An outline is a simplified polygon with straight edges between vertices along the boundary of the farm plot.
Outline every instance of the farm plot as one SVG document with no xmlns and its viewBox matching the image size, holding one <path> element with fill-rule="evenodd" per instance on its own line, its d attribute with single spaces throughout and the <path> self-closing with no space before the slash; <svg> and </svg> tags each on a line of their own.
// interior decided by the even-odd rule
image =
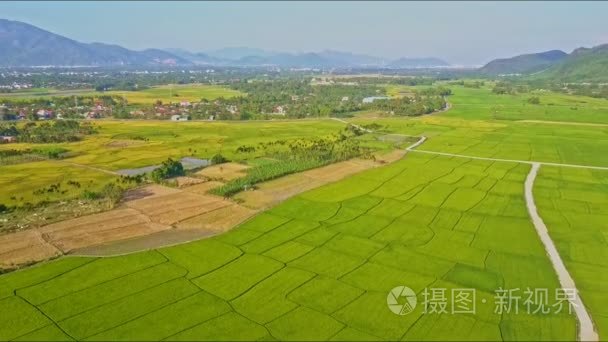
<svg viewBox="0 0 608 342">
<path fill-rule="evenodd" d="M 118 208 L 100 213 L 67 220 L 37 228 L 0 236 L 0 266 L 11 267 L 30 262 L 48 259 L 65 253 L 91 251 L 91 254 L 99 255 L 105 246 L 111 250 L 113 254 L 124 253 L 135 250 L 143 250 L 159 246 L 191 240 L 221 233 L 237 225 L 253 215 L 255 211 L 244 207 L 220 197 L 210 195 L 151 185 L 128 192 L 124 204 Z M 113 244 L 123 241 L 117 247 Z"/>
<path fill-rule="evenodd" d="M 608 171 L 574 169 L 542 166 L 535 184 L 534 193 L 539 211 L 548 228 L 550 235 L 576 284 L 585 305 L 589 311 L 599 332 L 600 340 L 605 339 L 608 335 L 608 291 L 606 287 L 608 280 L 608 210 Z"/>
<path fill-rule="evenodd" d="M 608 130 L 601 126 L 571 125 L 509 121 L 489 121 L 465 120 L 453 117 L 437 116 L 428 116 L 414 119 L 390 118 L 378 120 L 370 119 L 356 119 L 352 122 L 359 124 L 367 124 L 376 123 L 384 126 L 385 130 L 392 133 L 398 133 L 418 136 L 423 135 L 430 138 L 418 149 L 473 156 L 532 161 L 598 166 L 608 166 L 608 156 L 605 152 L 608 148 Z"/>
<path fill-rule="evenodd" d="M 117 179 L 109 171 L 138 168 L 158 164 L 170 157 L 176 159 L 191 157 L 206 160 L 219 153 L 230 160 L 245 161 L 261 156 L 261 152 L 237 153 L 237 148 L 242 145 L 256 145 L 261 142 L 314 137 L 336 133 L 343 129 L 344 125 L 333 120 L 284 121 L 279 122 L 201 122 L 135 121 L 124 122 L 112 121 L 99 121 L 94 124 L 100 130 L 97 134 L 85 137 L 82 141 L 54 144 L 55 147 L 70 150 L 70 156 L 61 161 L 39 161 L 9 165 L 0 165 L 0 204 L 8 206 L 23 206 L 27 203 L 33 204 L 78 198 L 86 190 L 97 192 L 106 184 Z M 27 149 L 46 148 L 46 144 L 14 143 L 16 144 L 0 144 L 0 150 L 9 149 L 23 150 Z M 78 182 L 82 187 L 68 184 L 69 180 Z M 59 183 L 60 188 L 55 190 L 48 187 Z"/>
<path fill-rule="evenodd" d="M 198 84 L 178 85 L 175 84 L 171 85 L 167 85 L 151 87 L 147 89 L 136 91 L 117 91 L 97 92 L 92 89 L 60 90 L 45 88 L 30 89 L 32 90 L 0 95 L 0 99 L 5 98 L 13 100 L 23 99 L 28 100 L 39 98 L 48 99 L 54 97 L 81 96 L 93 96 L 93 97 L 106 95 L 119 96 L 124 98 L 131 104 L 153 104 L 159 101 L 166 103 L 185 101 L 198 102 L 204 99 L 212 101 L 220 97 L 229 98 L 237 96 L 244 96 L 244 93 L 224 87 L 219 86 Z"/>
<path fill-rule="evenodd" d="M 528 217 L 523 202 L 523 181 L 528 171 L 525 165 L 410 154 L 402 160 L 388 166 L 369 170 L 293 198 L 222 235 L 192 243 L 121 257 L 97 259 L 64 258 L 37 267 L 0 276 L 0 284 L 8 284 L 9 289 L 0 300 L 0 305 L 15 308 L 0 317 L 0 330 L 6 340 L 55 337 L 94 340 L 183 340 L 254 339 L 309 340 L 398 339 L 421 340 L 453 339 L 460 340 L 574 340 L 576 335 L 575 319 L 568 313 L 530 314 L 522 300 L 507 312 L 495 313 L 495 291 L 499 289 L 545 288 L 552 293 L 559 284 Z M 472 313 L 451 314 L 452 304 L 447 303 L 447 313 L 423 312 L 422 295 L 425 288 L 445 289 L 448 299 L 452 290 L 471 288 L 475 290 L 476 311 Z M 417 293 L 419 305 L 408 315 L 393 314 L 387 306 L 387 295 L 392 288 L 406 285 Z M 550 297 L 547 304 L 557 304 Z"/>
</svg>

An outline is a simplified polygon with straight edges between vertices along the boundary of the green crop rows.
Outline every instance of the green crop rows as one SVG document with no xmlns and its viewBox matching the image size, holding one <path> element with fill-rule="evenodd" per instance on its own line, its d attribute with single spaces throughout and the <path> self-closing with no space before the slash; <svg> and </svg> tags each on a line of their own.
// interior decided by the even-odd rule
<svg viewBox="0 0 608 342">
<path fill-rule="evenodd" d="M 542 167 L 535 185 L 535 196 L 537 205 L 555 244 L 578 288 L 585 305 L 589 310 L 602 339 L 608 331 L 608 277 L 608 195 L 608 171 L 603 171 L 550 167 Z"/>
<path fill-rule="evenodd" d="M 233 340 L 241 339 L 320 340 L 390 339 L 424 340 L 573 340 L 576 336 L 575 318 L 567 314 L 528 314 L 521 302 L 518 313 L 494 314 L 494 291 L 500 288 L 546 288 L 552 291 L 558 286 L 557 278 L 529 220 L 523 197 L 523 182 L 529 170 L 529 165 L 443 157 L 410 153 L 403 160 L 382 168 L 373 169 L 293 198 L 223 235 L 198 242 L 120 257 L 96 259 L 67 257 L 0 277 L 0 340 L 72 339 L 85 340 Z M 475 288 L 477 309 L 475 314 L 423 314 L 421 305 L 407 315 L 395 315 L 387 308 L 386 299 L 389 291 L 400 284 L 410 287 L 420 295 L 424 288 Z M 570 246 L 573 263 L 582 258 L 606 260 L 606 248 L 581 249 Z M 593 281 L 605 273 L 584 262 L 574 268 L 575 277 L 585 280 L 585 271 Z M 587 196 L 594 220 L 601 221 L 601 194 Z M 590 282 L 584 300 L 594 296 L 598 299 L 596 313 L 605 315 L 601 294 Z M 577 191 L 590 192 L 581 185 L 565 192 L 564 200 Z M 551 233 L 567 235 L 567 225 Z M 605 231 L 589 230 L 589 238 Z M 552 175 L 543 169 L 542 178 Z M 598 178 L 603 187 L 607 178 Z"/>
</svg>

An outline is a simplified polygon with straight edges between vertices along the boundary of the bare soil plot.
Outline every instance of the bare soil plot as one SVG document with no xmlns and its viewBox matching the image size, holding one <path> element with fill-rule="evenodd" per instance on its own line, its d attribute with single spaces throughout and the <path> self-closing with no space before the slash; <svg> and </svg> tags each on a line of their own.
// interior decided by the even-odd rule
<svg viewBox="0 0 608 342">
<path fill-rule="evenodd" d="M 214 188 L 222 186 L 224 183 L 216 181 L 209 181 L 190 186 L 183 189 L 184 191 L 194 193 L 201 194 L 205 194 L 210 190 Z"/>
<path fill-rule="evenodd" d="M 205 180 L 198 178 L 182 176 L 180 177 L 176 177 L 175 180 L 177 184 L 178 188 L 183 188 L 198 184 L 205 182 Z"/>
<path fill-rule="evenodd" d="M 163 230 L 169 229 L 171 227 L 152 222 L 148 217 L 133 209 L 119 209 L 65 221 L 43 227 L 38 230 L 46 240 L 59 248 L 63 253 L 67 253 L 75 249 L 96 244 L 144 235 Z"/>
<path fill-rule="evenodd" d="M 231 205 L 223 207 L 219 209 L 210 211 L 204 214 L 196 216 L 184 221 L 180 222 L 175 225 L 177 230 L 198 230 L 202 229 L 209 232 L 220 233 L 228 230 L 231 228 L 236 226 L 252 216 L 258 211 L 250 209 L 237 204 L 231 204 Z"/>
<path fill-rule="evenodd" d="M 127 192 L 123 205 L 119 208 L 105 212 L 71 219 L 18 233 L 0 236 L 0 266 L 11 267 L 20 264 L 48 259 L 58 255 L 99 245 L 107 245 L 121 241 L 128 241 L 164 232 L 177 230 L 171 225 L 192 218 L 186 226 L 191 230 L 197 230 L 195 236 L 209 236 L 228 229 L 254 214 L 250 209 L 243 208 L 224 198 L 155 185 L 150 185 Z M 149 243 L 155 243 L 154 247 L 165 245 L 164 240 L 157 239 Z M 230 208 L 211 215 L 204 215 L 225 207 Z M 192 232 L 182 237 L 178 232 L 178 238 L 191 238 Z M 129 244 L 125 242 L 122 249 L 129 250 Z M 138 248 L 138 243 L 134 243 L 130 248 Z M 135 252 L 140 249 L 130 249 Z"/>
<path fill-rule="evenodd" d="M 231 205 L 232 202 L 217 196 L 196 194 L 187 192 L 178 192 L 180 193 L 171 194 L 157 198 L 146 198 L 125 203 L 126 206 L 133 208 L 148 216 L 151 221 L 167 225 L 171 225 L 186 219 L 223 207 Z"/>
<path fill-rule="evenodd" d="M 49 259 L 62 254 L 58 249 L 45 241 L 37 230 L 29 230 L 0 236 L 0 267 L 6 268 L 10 268 L 31 262 Z"/>
<path fill-rule="evenodd" d="M 196 173 L 196 175 L 208 178 L 212 180 L 219 180 L 228 181 L 245 176 L 247 169 L 251 167 L 247 165 L 230 162 L 231 163 L 227 163 L 209 166 L 200 171 Z"/>
<path fill-rule="evenodd" d="M 179 193 L 180 191 L 176 189 L 164 186 L 154 184 L 138 188 L 129 190 L 125 193 L 123 198 L 123 202 L 127 202 L 132 201 L 139 199 L 145 198 L 156 197 L 165 195 L 170 194 Z"/>
</svg>

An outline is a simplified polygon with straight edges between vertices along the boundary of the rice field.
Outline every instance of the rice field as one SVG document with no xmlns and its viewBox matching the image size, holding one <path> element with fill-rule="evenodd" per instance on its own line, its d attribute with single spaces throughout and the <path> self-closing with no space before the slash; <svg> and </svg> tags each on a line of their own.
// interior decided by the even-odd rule
<svg viewBox="0 0 608 342">
<path fill-rule="evenodd" d="M 528 215 L 523 197 L 524 183 L 530 165 L 513 162 L 495 162 L 410 152 L 401 161 L 357 174 L 295 196 L 221 235 L 187 244 L 110 258 L 66 257 L 0 276 L 0 340 L 479 340 L 576 340 L 576 320 L 554 298 L 559 282 Z M 608 120 L 605 100 L 540 92 L 541 105 L 528 105 L 525 95 L 494 95 L 489 88 L 473 89 L 453 86 L 452 109 L 442 115 L 417 118 L 354 118 L 357 124 L 379 123 L 383 132 L 429 137 L 418 149 L 482 157 L 601 166 L 608 166 Z M 99 133 L 77 143 L 56 145 L 70 151 L 68 162 L 109 170 L 155 165 L 168 157 L 194 156 L 205 160 L 218 153 L 236 161 L 253 160 L 265 164 L 254 151 L 245 157 L 235 152 L 237 147 L 266 141 L 313 137 L 337 132 L 345 126 L 331 119 L 276 122 L 99 122 Z M 606 339 L 608 328 L 608 293 L 605 288 L 608 263 L 608 172 L 542 165 L 533 192 L 540 213 L 587 306 L 602 339 Z M 50 184 L 75 179 L 95 190 L 115 177 L 100 171 L 49 161 L 0 166 L 0 188 L 0 202 L 10 202 L 12 193 L 21 194 L 17 201 L 32 201 L 28 193 Z M 407 286 L 415 292 L 418 302 L 412 312 L 398 316 L 387 307 L 387 294 L 397 286 Z M 475 313 L 452 313 L 454 290 L 474 289 Z M 445 289 L 447 313 L 428 312 L 424 294 L 433 289 Z M 496 312 L 497 289 L 518 289 L 519 299 L 508 312 Z M 550 294 L 543 305 L 526 302 L 526 289 L 541 289 Z M 0 145 L 0 149 L 38 147 L 30 144 Z M 201 222 L 187 220 L 179 224 L 195 227 Z M 523 121 L 519 120 L 565 121 L 571 124 Z M 59 199 L 51 191 L 45 200 Z M 372 140 L 362 143 L 381 144 Z"/>
<path fill-rule="evenodd" d="M 386 132 L 430 137 L 420 149 L 425 150 L 482 157 L 585 165 L 598 166 L 608 166 L 608 133 L 608 127 L 596 126 L 554 124 L 512 121 L 460 119 L 442 115 L 438 116 L 430 116 L 406 120 L 401 118 L 359 119 L 352 120 L 358 124 L 367 124 L 376 123 L 382 125 Z"/>
<path fill-rule="evenodd" d="M 167 85 L 151 87 L 147 89 L 136 91 L 114 91 L 98 92 L 91 89 L 75 90 L 62 90 L 39 88 L 30 89 L 26 91 L 4 94 L 0 94 L 0 99 L 4 98 L 14 100 L 22 99 L 27 100 L 38 98 L 46 98 L 72 96 L 94 96 L 109 95 L 122 97 L 126 99 L 129 104 L 153 104 L 159 101 L 166 103 L 186 101 L 193 102 L 198 102 L 204 99 L 211 101 L 221 97 L 228 98 L 245 95 L 238 91 L 224 87 L 211 85 L 195 84 L 189 84 L 187 85 Z"/>
<path fill-rule="evenodd" d="M 388 339 L 425 340 L 574 340 L 576 335 L 575 319 L 567 313 L 528 314 L 524 302 L 517 303 L 518 311 L 495 313 L 495 291 L 500 288 L 545 288 L 553 292 L 559 283 L 528 218 L 522 193 L 528 166 L 515 163 L 499 163 L 409 153 L 404 159 L 388 166 L 367 171 L 305 193 L 259 215 L 226 234 L 192 243 L 125 256 L 99 259 L 67 257 L 0 277 L 0 305 L 8 310 L 0 318 L 0 340 L 62 339 L 91 340 L 232 340 L 243 339 L 318 340 Z M 408 315 L 396 315 L 387 308 L 387 294 L 393 287 L 406 285 L 417 293 L 419 302 L 425 288 L 475 289 L 476 313 L 424 313 L 421 303 Z"/>
<path fill-rule="evenodd" d="M 249 153 L 245 155 L 235 152 L 240 145 L 255 145 L 259 143 L 284 139 L 295 139 L 328 135 L 338 132 L 344 128 L 343 124 L 330 120 L 315 121 L 255 122 L 201 122 L 119 121 L 96 122 L 99 133 L 74 143 L 61 143 L 53 145 L 68 150 L 71 156 L 62 161 L 112 171 L 156 165 L 169 158 L 194 157 L 202 159 L 210 159 L 216 154 L 221 154 L 230 160 L 253 159 L 259 156 L 260 152 Z M 35 204 L 40 202 L 74 197 L 81 193 L 86 187 L 79 189 L 65 185 L 68 180 L 79 181 L 83 186 L 91 184 L 90 191 L 95 191 L 117 178 L 113 175 L 90 169 L 66 164 L 59 161 L 41 161 L 11 165 L 0 165 L 0 188 L 8 191 L 0 191 L 0 203 L 7 205 L 21 205 L 28 202 Z M 62 191 L 67 193 L 47 193 L 43 196 L 36 196 L 32 193 L 56 183 L 62 183 Z M 48 146 L 44 144 L 18 144 L 0 144 L 0 149 L 33 149 Z"/>
<path fill-rule="evenodd" d="M 595 123 L 608 123 L 608 101 L 605 99 L 554 93 L 547 91 L 536 91 L 528 93 L 521 93 L 514 95 L 500 95 L 492 93 L 491 87 L 483 87 L 479 89 L 448 85 L 454 95 L 450 97 L 450 101 L 453 105 L 452 109 L 446 112 L 445 116 L 472 119 L 497 120 L 536 120 Z M 540 98 L 540 104 L 536 105 L 526 102 L 532 95 Z"/>
<path fill-rule="evenodd" d="M 580 292 L 583 300 L 593 318 L 602 339 L 608 334 L 608 290 L 605 286 L 608 282 L 608 198 L 608 171 L 582 170 L 553 167 L 542 167 L 534 189 L 537 204 L 551 236 L 557 247 Z"/>
</svg>

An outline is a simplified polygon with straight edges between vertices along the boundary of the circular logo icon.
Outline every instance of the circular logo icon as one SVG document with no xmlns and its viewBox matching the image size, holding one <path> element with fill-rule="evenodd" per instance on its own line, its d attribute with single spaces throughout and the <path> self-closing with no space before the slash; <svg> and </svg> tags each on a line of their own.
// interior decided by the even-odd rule
<svg viewBox="0 0 608 342">
<path fill-rule="evenodd" d="M 417 299 L 416 295 L 414 291 L 408 287 L 404 286 L 399 286 L 394 288 L 388 293 L 387 300 L 387 304 L 389 309 L 394 313 L 400 315 L 405 315 L 411 312 L 415 309 L 417 303 Z"/>
</svg>

